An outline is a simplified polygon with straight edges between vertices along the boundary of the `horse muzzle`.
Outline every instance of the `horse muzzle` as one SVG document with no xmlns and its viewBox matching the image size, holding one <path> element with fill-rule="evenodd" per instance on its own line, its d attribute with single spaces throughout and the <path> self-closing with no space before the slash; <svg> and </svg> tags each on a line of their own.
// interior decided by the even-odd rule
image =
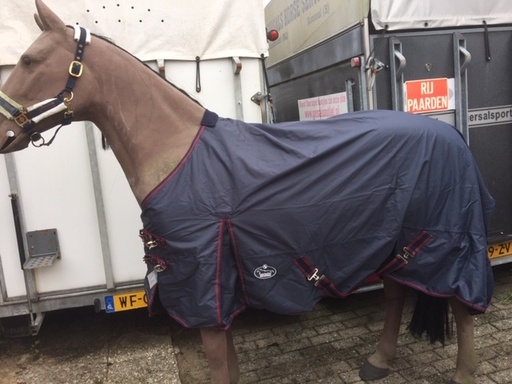
<svg viewBox="0 0 512 384">
<path fill-rule="evenodd" d="M 50 145 L 59 129 L 64 125 L 68 125 L 73 121 L 74 113 L 70 108 L 70 103 L 74 96 L 73 91 L 76 80 L 81 77 L 83 70 L 82 60 L 84 52 L 85 46 L 91 42 L 91 34 L 87 29 L 74 25 L 74 40 L 78 42 L 74 60 L 71 63 L 68 70 L 69 75 L 64 90 L 55 97 L 34 104 L 26 108 L 22 104 L 0 91 L 0 114 L 4 115 L 7 119 L 15 122 L 18 126 L 22 128 L 22 132 L 34 146 L 38 147 Z M 40 132 L 36 130 L 36 124 L 46 118 L 64 111 L 63 121 L 52 138 L 47 144 Z M 23 148 L 10 149 L 15 147 L 14 142 L 21 142 L 20 135 L 16 135 L 15 131 L 9 129 L 6 133 L 6 140 L 0 149 L 0 154 L 14 150 L 26 148 L 26 144 Z"/>
<path fill-rule="evenodd" d="M 4 93 L 0 91 L 0 114 L 4 115 L 7 119 L 16 123 L 30 139 L 30 140 L 36 147 L 38 142 L 43 139 L 40 132 L 36 131 L 36 124 L 45 118 L 52 115 L 68 109 L 69 101 L 72 99 L 73 95 L 68 98 L 63 97 L 62 94 L 55 98 L 48 99 L 28 107 L 25 107 L 8 96 Z M 6 131 L 6 140 L 2 147 L 0 147 L 0 152 L 6 150 L 18 137 L 13 129 Z"/>
</svg>

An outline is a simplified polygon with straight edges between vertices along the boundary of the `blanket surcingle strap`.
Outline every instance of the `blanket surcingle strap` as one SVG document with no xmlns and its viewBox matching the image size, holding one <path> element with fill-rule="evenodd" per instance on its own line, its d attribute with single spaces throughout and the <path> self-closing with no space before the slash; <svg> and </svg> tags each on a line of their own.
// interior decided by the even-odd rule
<svg viewBox="0 0 512 384">
<path fill-rule="evenodd" d="M 408 264 L 409 258 L 414 258 L 421 250 L 433 237 L 423 230 L 416 238 L 403 248 L 403 254 L 398 254 L 395 256 L 381 268 L 371 276 L 369 276 L 366 280 L 372 279 L 374 277 L 381 277 L 399 270 Z M 294 260 L 294 261 L 298 267 L 304 274 L 308 281 L 313 282 L 315 287 L 317 287 L 323 290 L 326 296 L 338 298 L 343 298 L 348 296 L 351 292 L 343 293 L 338 291 L 332 281 L 309 261 L 304 255 Z"/>
<path fill-rule="evenodd" d="M 408 259 L 416 256 L 420 251 L 433 237 L 423 230 L 413 241 L 403 248 L 404 254 L 396 256 L 404 260 L 405 264 L 408 264 Z"/>
<path fill-rule="evenodd" d="M 428 242 L 432 239 L 431 235 L 424 231 L 422 231 L 413 241 L 403 248 L 403 254 L 397 254 L 390 262 L 386 264 L 380 269 L 376 273 L 377 276 L 384 276 L 399 270 L 408 264 L 410 258 L 414 258 Z"/>
<path fill-rule="evenodd" d="M 319 275 L 321 273 L 318 268 L 314 267 L 306 257 L 302 256 L 294 260 L 294 261 L 298 267 L 304 274 L 308 281 L 313 282 L 315 287 L 322 289 L 326 296 L 341 298 L 347 297 L 350 293 L 343 293 L 337 290 L 335 286 L 330 279 L 323 274 Z"/>
<path fill-rule="evenodd" d="M 369 277 L 385 275 L 402 284 L 434 296 L 455 297 L 477 312 L 484 312 L 492 299 L 493 278 L 487 251 L 486 231 L 494 203 L 484 184 L 468 146 L 458 131 L 448 124 L 427 117 L 392 111 L 369 111 L 350 113 L 319 121 L 272 124 L 250 124 L 220 117 L 207 110 L 198 134 L 183 160 L 142 202 L 143 241 L 147 273 L 145 282 L 150 314 L 163 309 L 183 326 L 228 329 L 237 315 L 249 307 L 285 314 L 298 314 L 310 311 L 323 296 L 346 297 L 364 284 Z"/>
</svg>

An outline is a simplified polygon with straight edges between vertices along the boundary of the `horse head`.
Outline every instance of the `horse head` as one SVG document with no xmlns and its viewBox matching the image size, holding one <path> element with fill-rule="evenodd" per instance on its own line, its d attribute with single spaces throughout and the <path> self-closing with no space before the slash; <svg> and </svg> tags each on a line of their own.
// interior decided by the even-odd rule
<svg viewBox="0 0 512 384">
<path fill-rule="evenodd" d="M 40 0 L 36 0 L 37 13 L 35 19 L 42 33 L 21 57 L 7 80 L 0 90 L 0 153 L 6 153 L 24 149 L 31 141 L 35 146 L 45 145 L 45 141 L 40 134 L 58 125 L 67 124 L 74 119 L 83 120 L 81 113 L 83 102 L 87 99 L 84 93 L 88 80 L 81 59 L 85 47 L 77 48 L 77 44 L 85 45 L 90 36 L 85 29 L 77 27 L 67 27 L 61 19 Z"/>
<path fill-rule="evenodd" d="M 105 39 L 89 33 L 87 29 L 77 26 L 69 27 L 40 0 L 36 0 L 37 13 L 36 21 L 42 33 L 23 55 L 0 90 L 0 154 L 24 149 L 31 143 L 36 146 L 49 145 L 53 139 L 45 141 L 41 133 L 59 125 L 66 125 L 72 121 L 92 121 L 106 137 L 128 180 L 139 202 L 171 172 L 187 152 L 201 125 L 204 109 L 181 90 L 169 83 L 149 67 L 126 51 Z"/>
</svg>

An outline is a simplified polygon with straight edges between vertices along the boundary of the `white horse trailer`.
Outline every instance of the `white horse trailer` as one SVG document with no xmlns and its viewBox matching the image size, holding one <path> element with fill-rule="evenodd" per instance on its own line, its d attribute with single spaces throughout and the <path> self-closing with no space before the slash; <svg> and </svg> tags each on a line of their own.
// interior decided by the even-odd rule
<svg viewBox="0 0 512 384">
<path fill-rule="evenodd" d="M 0 318 L 5 336 L 18 336 L 37 333 L 46 312 L 66 308 L 94 305 L 96 309 L 113 312 L 146 306 L 143 282 L 145 271 L 143 247 L 138 235 L 141 225 L 139 216 L 140 210 L 117 161 L 110 150 L 104 148 L 101 135 L 92 123 L 74 123 L 60 130 L 51 148 L 30 148 L 21 152 L 0 156 Z M 146 63 L 208 108 L 224 116 L 252 122 L 268 121 L 263 61 L 268 49 L 262 0 L 245 0 L 241 2 L 196 0 L 182 5 L 175 2 L 154 2 L 149 0 L 110 2 L 73 1 L 73 8 L 65 0 L 46 0 L 47 4 L 68 24 L 80 24 L 96 34 L 107 37 Z M 4 83 L 21 55 L 40 33 L 33 19 L 35 6 L 14 0 L 5 0 L 0 10 L 0 85 Z"/>
<path fill-rule="evenodd" d="M 493 265 L 512 262 L 512 178 L 509 173 L 512 168 L 512 76 L 509 65 L 512 61 L 512 9 L 508 0 L 467 0 L 445 1 L 403 0 L 272 0 L 265 8 L 266 28 L 279 30 L 279 38 L 270 44 L 267 62 L 269 82 L 276 122 L 324 118 L 343 112 L 371 109 L 393 109 L 428 115 L 448 122 L 457 127 L 469 144 L 488 187 L 496 202 L 496 207 L 490 227 L 488 253 Z"/>
</svg>

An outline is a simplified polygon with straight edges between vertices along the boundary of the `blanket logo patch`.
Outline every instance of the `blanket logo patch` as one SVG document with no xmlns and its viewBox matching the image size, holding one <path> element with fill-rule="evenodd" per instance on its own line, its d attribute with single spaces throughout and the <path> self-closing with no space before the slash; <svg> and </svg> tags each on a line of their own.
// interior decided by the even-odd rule
<svg viewBox="0 0 512 384">
<path fill-rule="evenodd" d="M 265 279 L 269 279 L 273 277 L 277 274 L 277 270 L 273 267 L 266 264 L 263 265 L 255 269 L 254 274 L 256 278 L 264 280 Z"/>
</svg>

